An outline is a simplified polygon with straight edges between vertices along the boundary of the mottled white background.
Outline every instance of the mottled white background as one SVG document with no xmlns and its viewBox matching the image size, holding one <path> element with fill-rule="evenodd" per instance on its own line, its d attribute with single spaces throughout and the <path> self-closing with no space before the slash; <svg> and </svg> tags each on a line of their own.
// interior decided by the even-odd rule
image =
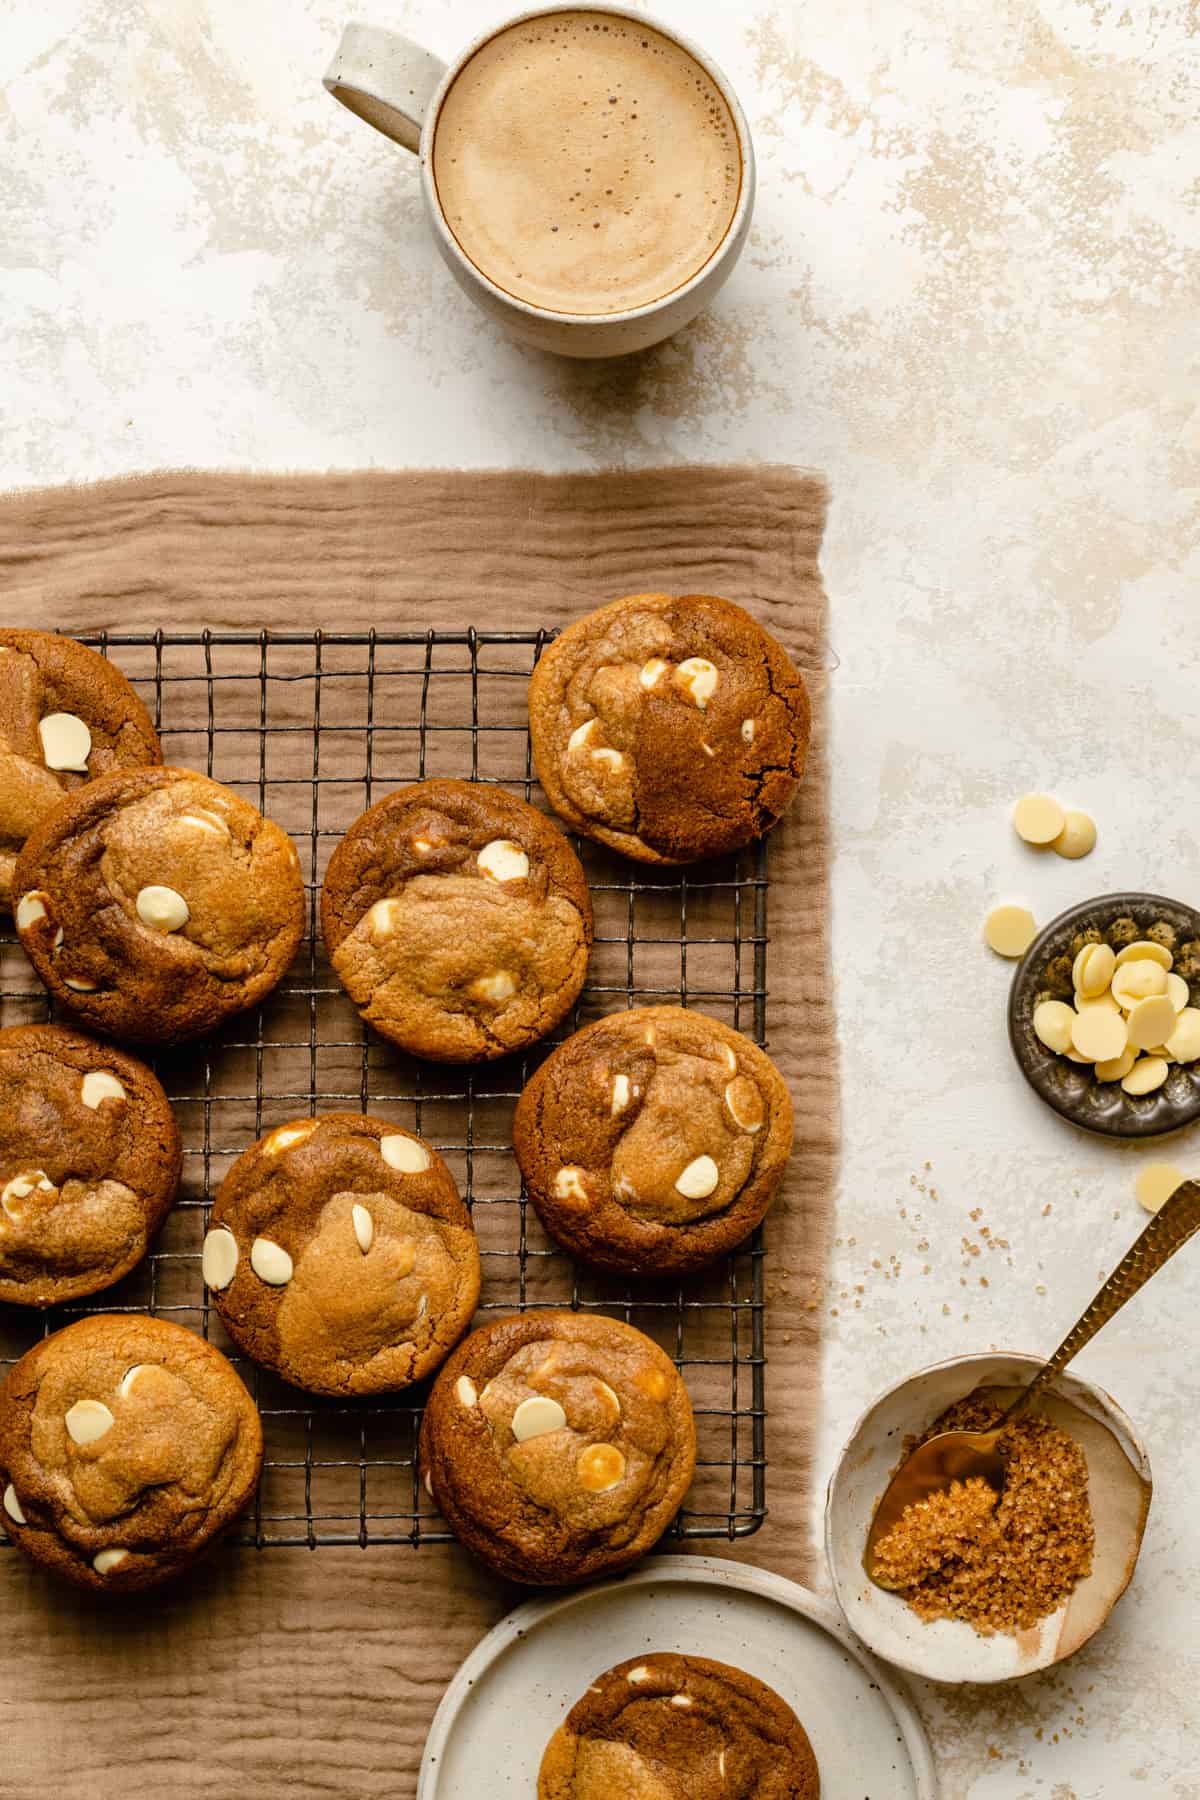
<svg viewBox="0 0 1200 1800">
<path fill-rule="evenodd" d="M 1002 1027 L 1007 973 L 978 944 L 981 915 L 996 897 L 1024 898 L 1042 921 L 1071 900 L 1126 885 L 1197 899 L 1200 593 L 1197 368 L 1200 15 L 1184 0 L 821 0 L 785 5 L 658 0 L 657 12 L 711 46 L 745 101 L 762 164 L 752 245 L 715 311 L 667 347 L 624 365 L 568 367 L 508 345 L 459 297 L 423 229 L 413 163 L 327 100 L 318 82 L 343 16 L 332 0 L 6 0 L 0 25 L 0 484 L 19 486 L 166 466 L 634 465 L 676 459 L 788 459 L 826 471 L 835 495 L 823 567 L 832 600 L 836 955 L 845 1109 L 837 1246 L 828 1293 L 824 1466 L 864 1402 L 905 1369 L 956 1351 L 998 1346 L 1048 1351 L 1141 1224 L 1132 1189 L 1142 1151 L 1086 1140 L 1052 1118 L 1014 1076 Z M 1148 1438 L 1158 1486 L 1137 1582 L 1101 1639 L 1055 1676 L 970 1702 L 921 1692 L 949 1800 L 1179 1800 L 1200 1795 L 1200 1248 L 1192 1247 L 1081 1360 L 1128 1408 Z M 1094 812 L 1102 835 L 1092 859 L 1074 866 L 1023 851 L 1006 825 L 1011 797 L 1041 785 Z M 363 11 L 448 53 L 509 10 L 497 0 L 363 1 Z M 1200 1139 L 1169 1154 L 1200 1171 Z"/>
</svg>

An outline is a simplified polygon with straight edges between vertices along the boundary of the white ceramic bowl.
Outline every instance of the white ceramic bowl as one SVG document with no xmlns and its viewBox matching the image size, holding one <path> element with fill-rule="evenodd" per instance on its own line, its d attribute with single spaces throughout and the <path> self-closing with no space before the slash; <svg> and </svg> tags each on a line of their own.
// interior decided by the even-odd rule
<svg viewBox="0 0 1200 1800">
<path fill-rule="evenodd" d="M 826 1508 L 826 1549 L 837 1597 L 852 1629 L 875 1654 L 913 1673 L 940 1682 L 997 1682 L 1027 1675 L 1068 1658 L 1100 1628 L 1129 1583 L 1139 1552 L 1153 1489 L 1147 1452 L 1128 1418 L 1108 1394 L 1068 1372 L 1056 1382 L 1042 1409 L 1082 1445 L 1088 1461 L 1090 1499 L 1097 1538 L 1092 1570 L 1058 1611 L 1023 1631 L 982 1635 L 960 1620 L 923 1621 L 901 1596 L 880 1590 L 867 1577 L 861 1561 L 874 1508 L 900 1458 L 905 1437 L 923 1432 L 948 1406 L 982 1386 L 1014 1392 L 1031 1378 L 1044 1359 L 1028 1355 L 987 1353 L 954 1359 L 922 1370 L 886 1391 L 858 1420 L 842 1452 L 829 1484 Z"/>
</svg>

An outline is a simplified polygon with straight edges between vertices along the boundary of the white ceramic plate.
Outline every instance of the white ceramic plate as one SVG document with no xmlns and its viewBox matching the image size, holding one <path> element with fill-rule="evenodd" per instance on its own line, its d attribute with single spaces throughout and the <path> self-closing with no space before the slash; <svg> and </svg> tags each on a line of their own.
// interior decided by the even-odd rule
<svg viewBox="0 0 1200 1800">
<path fill-rule="evenodd" d="M 599 1673 L 628 1658 L 652 1651 L 692 1652 L 737 1666 L 765 1681 L 791 1705 L 811 1738 L 820 1769 L 822 1800 L 936 1800 L 936 1780 L 925 1734 L 908 1697 L 853 1638 L 833 1608 L 799 1586 L 765 1571 L 721 1559 L 676 1556 L 650 1559 L 621 1580 L 523 1604 L 496 1626 L 467 1658 L 444 1695 L 427 1739 L 416 1800 L 536 1800 L 538 1771 L 545 1746 L 565 1715 Z"/>
</svg>

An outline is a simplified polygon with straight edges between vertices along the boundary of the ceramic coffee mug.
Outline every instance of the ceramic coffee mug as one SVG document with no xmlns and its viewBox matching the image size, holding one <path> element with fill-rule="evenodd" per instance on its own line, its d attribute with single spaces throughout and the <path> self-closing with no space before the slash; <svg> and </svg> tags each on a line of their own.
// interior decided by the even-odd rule
<svg viewBox="0 0 1200 1800">
<path fill-rule="evenodd" d="M 399 34 L 360 23 L 349 23 L 323 84 L 335 99 L 418 157 L 426 210 L 441 254 L 463 290 L 514 337 L 538 348 L 575 357 L 606 357 L 643 349 L 671 336 L 709 303 L 732 271 L 750 229 L 755 183 L 753 147 L 744 115 L 724 75 L 703 52 L 673 31 L 623 7 L 587 1 L 580 6 L 539 8 L 520 14 L 476 39 L 449 67 Z"/>
</svg>

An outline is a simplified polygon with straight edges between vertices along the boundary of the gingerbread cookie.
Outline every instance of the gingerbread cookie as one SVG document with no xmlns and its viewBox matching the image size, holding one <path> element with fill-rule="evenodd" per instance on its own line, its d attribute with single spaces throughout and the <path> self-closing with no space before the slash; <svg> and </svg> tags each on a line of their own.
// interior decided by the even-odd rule
<svg viewBox="0 0 1200 1800">
<path fill-rule="evenodd" d="M 810 734 L 810 706 L 804 682 L 781 645 L 739 606 L 705 594 L 672 597 L 654 593 L 621 598 L 575 622 L 547 647 L 534 669 L 528 694 L 532 748 L 539 778 L 553 809 L 573 828 L 641 861 L 676 864 L 731 852 L 769 831 L 789 804 L 803 771 Z"/>
<path fill-rule="evenodd" d="M 652 1652 L 627 1660 L 597 1677 L 548 1744 L 539 1773 L 538 1800 L 707 1800 L 820 1800 L 820 1775 L 810 1741 L 795 1713 L 775 1691 L 745 1671 L 692 1654 Z"/>
<path fill-rule="evenodd" d="M 302 1389 L 332 1395 L 376 1393 L 406 1387 L 436 1369 L 469 1324 L 478 1302 L 481 1258 L 469 1216 L 444 1161 L 419 1137 L 367 1116 L 339 1113 L 282 1124 L 240 1156 L 222 1182 L 203 1247 L 203 1273 L 225 1326 L 242 1349 Z"/>
<path fill-rule="evenodd" d="M 497 1320 L 472 1333 L 445 1364 L 427 1401 L 421 1436 L 421 1459 L 428 1490 L 458 1538 L 500 1574 L 516 1581 L 545 1585 L 566 1584 L 621 1570 L 650 1549 L 673 1519 L 693 1478 L 696 1451 L 693 1415 L 686 1389 L 669 1356 L 632 1326 L 596 1314 L 544 1311 Z"/>
<path fill-rule="evenodd" d="M 151 1071 L 126 1053 L 55 1024 L 13 1027 L 0 1031 L 0 1301 L 42 1307 L 87 1296 L 118 1281 L 141 1259 L 173 1200 L 182 1166 L 179 1133 L 165 1092 Z"/>
<path fill-rule="evenodd" d="M 555 1049 L 528 1082 L 515 1109 L 513 1143 L 529 1195 L 547 1231 L 581 1260 L 605 1269 L 640 1276 L 672 1276 L 702 1266 L 732 1249 L 759 1224 L 783 1175 L 792 1146 L 793 1114 L 786 1084 L 768 1056 L 742 1035 L 704 1013 L 663 1005 L 614 1014 L 588 1025 Z"/>
<path fill-rule="evenodd" d="M 27 837 L 68 794 L 91 779 L 120 768 L 156 764 L 161 760 L 157 736 L 145 707 L 124 675 L 102 655 L 75 640 L 37 630 L 0 630 L 0 905 L 11 906 L 16 858 Z"/>
<path fill-rule="evenodd" d="M 416 1056 L 449 1062 L 486 1061 L 525 1046 L 549 1032 L 570 1009 L 584 982 L 592 937 L 592 911 L 583 870 L 562 833 L 534 808 L 494 787 L 452 780 L 432 780 L 397 790 L 362 815 L 350 828 L 330 861 L 321 896 L 322 927 L 332 966 L 361 1014 L 376 1030 Z"/>
<path fill-rule="evenodd" d="M 20 939 L 51 994 L 88 1024 L 110 1035 L 139 1042 L 176 1042 L 212 1029 L 229 1016 L 264 999 L 285 972 L 305 931 L 305 894 L 297 853 L 288 835 L 231 790 L 197 773 L 173 768 L 148 768 L 104 776 L 65 800 L 28 839 L 18 859 L 15 919 Z"/>
<path fill-rule="evenodd" d="M 257 1408 L 233 1367 L 217 1349 L 178 1325 L 144 1315 L 101 1314 L 81 1319 L 38 1343 L 14 1365 L 0 1391 L 0 1485 L 3 1489 L 3 1523 L 13 1541 L 39 1565 L 91 1589 L 120 1593 L 150 1586 L 184 1569 L 241 1511 L 257 1486 L 264 1442 Z"/>
</svg>

